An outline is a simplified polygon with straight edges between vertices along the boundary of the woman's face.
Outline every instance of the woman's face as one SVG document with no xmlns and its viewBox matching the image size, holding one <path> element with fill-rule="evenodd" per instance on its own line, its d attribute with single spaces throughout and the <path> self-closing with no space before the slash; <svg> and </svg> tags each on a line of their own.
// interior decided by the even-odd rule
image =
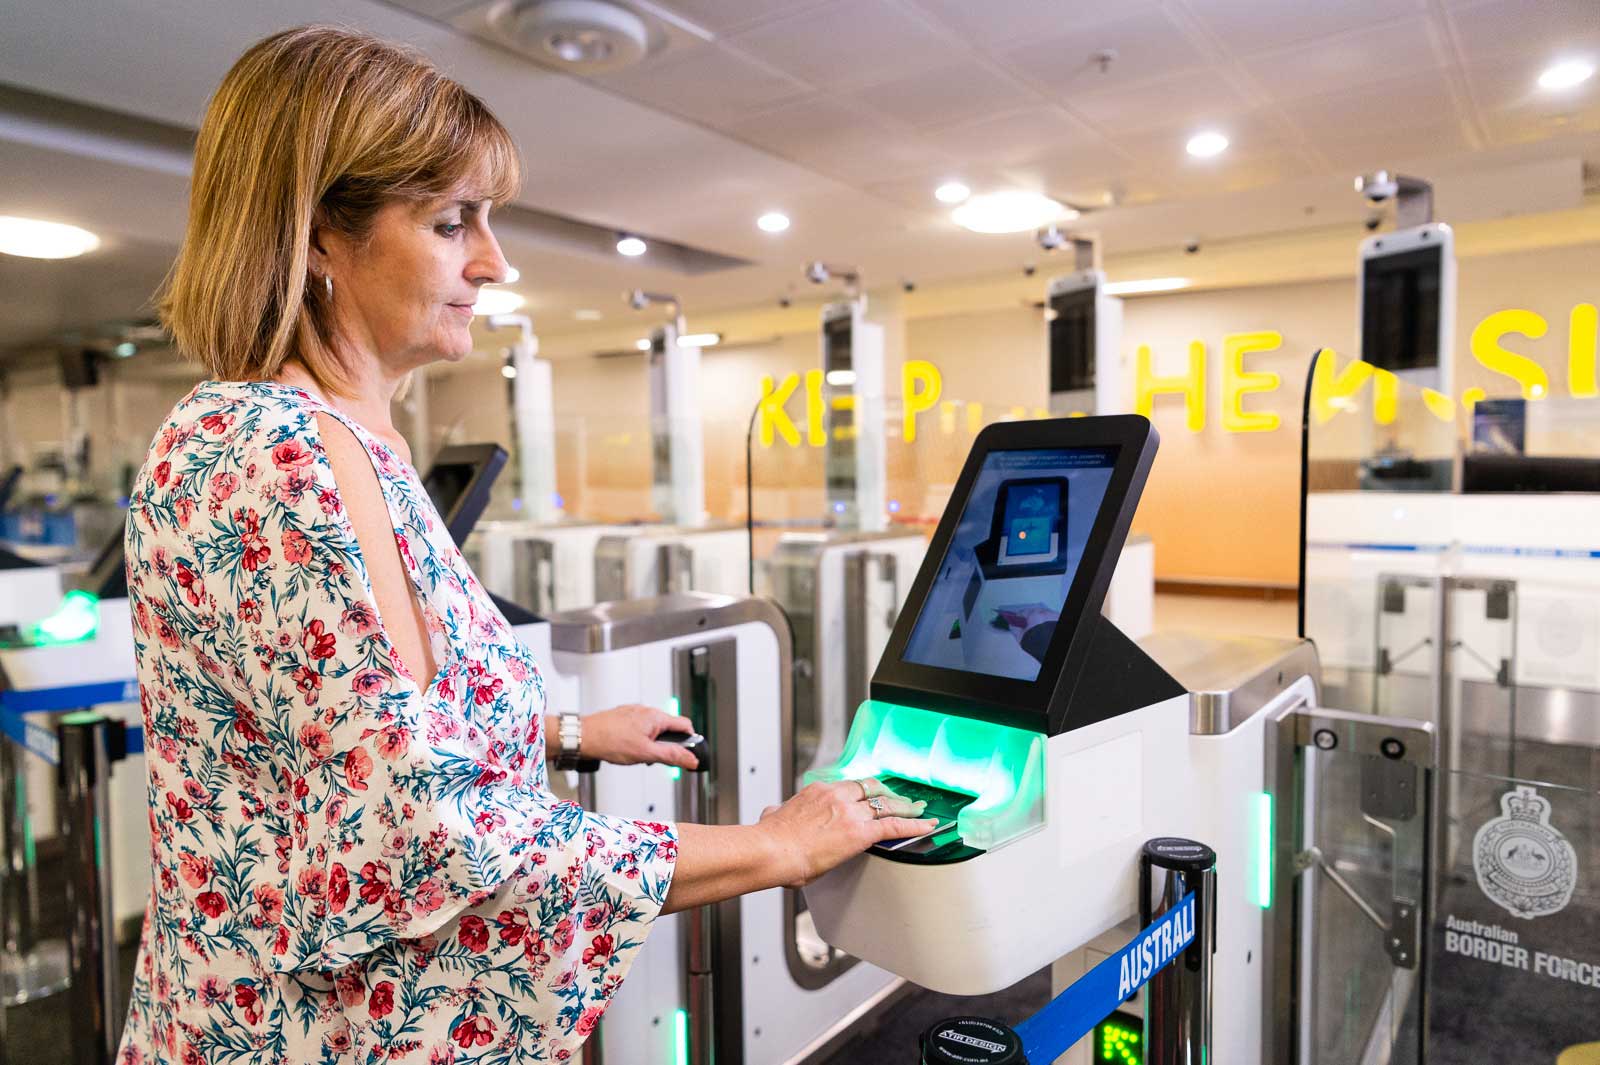
<svg viewBox="0 0 1600 1065">
<path fill-rule="evenodd" d="M 378 210 L 368 240 L 359 242 L 321 228 L 314 236 L 314 269 L 318 259 L 333 282 L 334 324 L 342 341 L 361 353 L 369 354 L 399 373 L 439 360 L 459 361 L 472 351 L 472 310 L 480 285 L 504 281 L 508 267 L 487 222 L 491 204 L 464 188 L 453 195 L 426 203 L 396 201 Z"/>
</svg>

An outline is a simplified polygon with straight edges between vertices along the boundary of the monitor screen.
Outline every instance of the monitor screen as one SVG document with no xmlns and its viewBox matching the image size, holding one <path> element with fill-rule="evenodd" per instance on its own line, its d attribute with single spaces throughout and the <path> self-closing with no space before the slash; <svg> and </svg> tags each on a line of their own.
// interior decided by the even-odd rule
<svg viewBox="0 0 1600 1065">
<path fill-rule="evenodd" d="M 465 463 L 437 463 L 428 470 L 423 483 L 429 497 L 440 514 L 449 521 L 453 512 L 460 504 L 477 471 L 475 466 Z"/>
<path fill-rule="evenodd" d="M 1091 286 L 1055 295 L 1050 296 L 1049 352 L 1050 392 L 1054 394 L 1091 388 L 1095 386 L 1095 327 L 1096 287 Z"/>
<path fill-rule="evenodd" d="M 1439 339 L 1442 291 L 1443 247 L 1435 246 L 1367 258 L 1362 261 L 1362 360 L 1388 371 L 1434 368 L 1440 366 Z"/>
<path fill-rule="evenodd" d="M 432 466 L 422 478 L 425 490 L 458 545 L 463 544 L 488 504 L 492 486 L 508 458 L 505 450 L 494 444 L 449 445 L 439 451 Z"/>
<path fill-rule="evenodd" d="M 1115 445 L 990 451 L 984 458 L 939 568 L 916 619 L 902 657 L 909 663 L 1031 682 L 1038 678 L 1113 474 L 1119 450 Z"/>
</svg>

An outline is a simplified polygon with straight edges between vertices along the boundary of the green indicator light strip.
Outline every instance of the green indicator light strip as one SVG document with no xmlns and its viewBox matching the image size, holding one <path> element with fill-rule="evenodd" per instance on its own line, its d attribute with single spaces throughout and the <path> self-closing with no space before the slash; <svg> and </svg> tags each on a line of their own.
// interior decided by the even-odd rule
<svg viewBox="0 0 1600 1065">
<path fill-rule="evenodd" d="M 1255 902 L 1260 908 L 1267 909 L 1272 906 L 1273 872 L 1272 864 L 1273 820 L 1273 795 L 1269 792 L 1259 792 L 1255 797 L 1255 813 L 1257 834 Z"/>
<path fill-rule="evenodd" d="M 98 627 L 98 597 L 86 591 L 75 590 L 67 593 L 56 611 L 29 627 L 30 642 L 36 645 L 54 645 L 78 642 L 94 636 Z"/>
<path fill-rule="evenodd" d="M 687 1065 L 689 1058 L 689 1053 L 687 1023 L 687 1010 L 678 1008 L 674 1015 L 676 1061 L 681 1065 Z"/>
</svg>

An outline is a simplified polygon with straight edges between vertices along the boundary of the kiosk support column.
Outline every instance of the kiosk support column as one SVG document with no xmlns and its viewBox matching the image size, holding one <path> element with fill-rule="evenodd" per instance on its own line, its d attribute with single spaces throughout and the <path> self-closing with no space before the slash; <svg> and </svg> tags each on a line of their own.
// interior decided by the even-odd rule
<svg viewBox="0 0 1600 1065">
<path fill-rule="evenodd" d="M 1216 944 L 1216 859 L 1212 848 L 1194 841 L 1175 837 L 1163 837 L 1147 841 L 1140 854 L 1140 925 L 1147 926 L 1194 892 L 1195 899 L 1193 943 L 1152 978 L 1147 986 L 1144 1033 L 1147 1065 L 1199 1065 L 1209 1061 L 1212 1038 L 1212 992 L 1213 960 Z"/>
<path fill-rule="evenodd" d="M 109 782 L 111 764 L 122 756 L 122 725 L 91 711 L 67 715 L 60 724 L 60 773 L 64 839 L 67 845 L 70 973 L 69 1000 L 74 1021 L 70 1034 L 73 1065 L 107 1065 L 115 1059 L 120 1035 L 114 920 L 111 893 L 111 850 Z"/>
</svg>

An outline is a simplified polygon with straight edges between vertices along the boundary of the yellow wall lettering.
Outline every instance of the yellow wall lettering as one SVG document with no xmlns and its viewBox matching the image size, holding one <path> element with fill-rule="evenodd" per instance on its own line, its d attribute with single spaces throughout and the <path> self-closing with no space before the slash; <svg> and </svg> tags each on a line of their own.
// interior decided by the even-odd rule
<svg viewBox="0 0 1600 1065">
<path fill-rule="evenodd" d="M 1206 349 L 1203 342 L 1197 340 L 1190 342 L 1188 354 L 1188 373 L 1160 378 L 1152 371 L 1152 355 L 1148 345 L 1139 345 L 1136 352 L 1135 386 L 1136 412 L 1148 418 L 1152 415 L 1154 395 L 1160 394 L 1183 393 L 1186 399 L 1186 426 L 1192 432 L 1203 431 L 1205 423 L 1205 363 Z"/>
<path fill-rule="evenodd" d="M 1245 394 L 1276 391 L 1281 385 L 1281 376 L 1274 372 L 1246 372 L 1243 367 L 1244 356 L 1249 353 L 1274 351 L 1282 346 L 1282 335 L 1274 330 L 1227 335 L 1223 343 L 1222 391 L 1222 419 L 1225 430 L 1236 432 L 1259 432 L 1276 430 L 1282 422 L 1278 414 L 1270 412 L 1247 412 L 1243 410 L 1242 398 Z"/>
<path fill-rule="evenodd" d="M 1572 308 L 1569 323 L 1569 344 L 1568 387 L 1572 398 L 1593 398 L 1600 394 L 1597 384 L 1597 363 L 1600 359 L 1600 342 L 1597 337 L 1600 315 L 1595 304 L 1578 304 Z"/>
<path fill-rule="evenodd" d="M 800 374 L 790 373 L 775 385 L 773 378 L 769 374 L 761 377 L 761 396 L 758 409 L 759 439 L 762 447 L 772 447 L 776 435 L 780 435 L 790 447 L 799 447 L 800 439 L 797 428 L 784 409 L 784 405 L 800 383 Z"/>
<path fill-rule="evenodd" d="M 949 436 L 955 434 L 956 422 L 956 411 L 961 405 L 958 401 L 946 400 L 939 404 L 940 431 L 944 435 Z"/>
<path fill-rule="evenodd" d="M 1422 398 L 1425 408 L 1438 419 L 1445 422 L 1453 422 L 1456 414 L 1456 404 L 1450 397 L 1430 388 L 1422 388 Z"/>
<path fill-rule="evenodd" d="M 1372 377 L 1375 368 L 1370 364 L 1359 360 L 1351 363 L 1341 371 L 1336 371 L 1337 356 L 1333 349 L 1320 350 L 1313 369 L 1311 388 L 1311 410 L 1316 424 L 1325 424 L 1341 411 L 1353 406 L 1352 399 Z"/>
<path fill-rule="evenodd" d="M 970 434 L 975 435 L 984 427 L 984 411 L 982 403 L 968 403 L 967 408 L 967 429 Z"/>
<path fill-rule="evenodd" d="M 1383 425 L 1393 424 L 1397 415 L 1399 390 L 1399 378 L 1392 372 L 1376 368 L 1373 375 L 1374 385 L 1374 418 L 1377 423 Z"/>
<path fill-rule="evenodd" d="M 1462 404 L 1467 413 L 1471 414 L 1476 404 L 1487 398 L 1487 393 L 1483 388 L 1476 386 L 1465 389 L 1462 395 Z"/>
<path fill-rule="evenodd" d="M 1521 387 L 1523 398 L 1538 399 L 1548 394 L 1550 380 L 1545 370 L 1534 360 L 1507 350 L 1499 342 L 1509 332 L 1535 339 L 1543 337 L 1547 330 L 1546 319 L 1534 312 L 1516 309 L 1498 311 L 1484 318 L 1472 332 L 1470 343 L 1471 352 L 1480 364 L 1517 382 Z"/>
<path fill-rule="evenodd" d="M 916 416 L 929 410 L 938 403 L 942 390 L 942 377 L 936 367 L 924 360 L 906 360 L 902 367 L 903 439 L 909 444 L 916 439 Z"/>
<path fill-rule="evenodd" d="M 823 395 L 824 373 L 817 368 L 806 372 L 805 376 L 807 441 L 811 447 L 818 448 L 825 446 L 826 438 L 824 427 L 824 408 Z"/>
</svg>

